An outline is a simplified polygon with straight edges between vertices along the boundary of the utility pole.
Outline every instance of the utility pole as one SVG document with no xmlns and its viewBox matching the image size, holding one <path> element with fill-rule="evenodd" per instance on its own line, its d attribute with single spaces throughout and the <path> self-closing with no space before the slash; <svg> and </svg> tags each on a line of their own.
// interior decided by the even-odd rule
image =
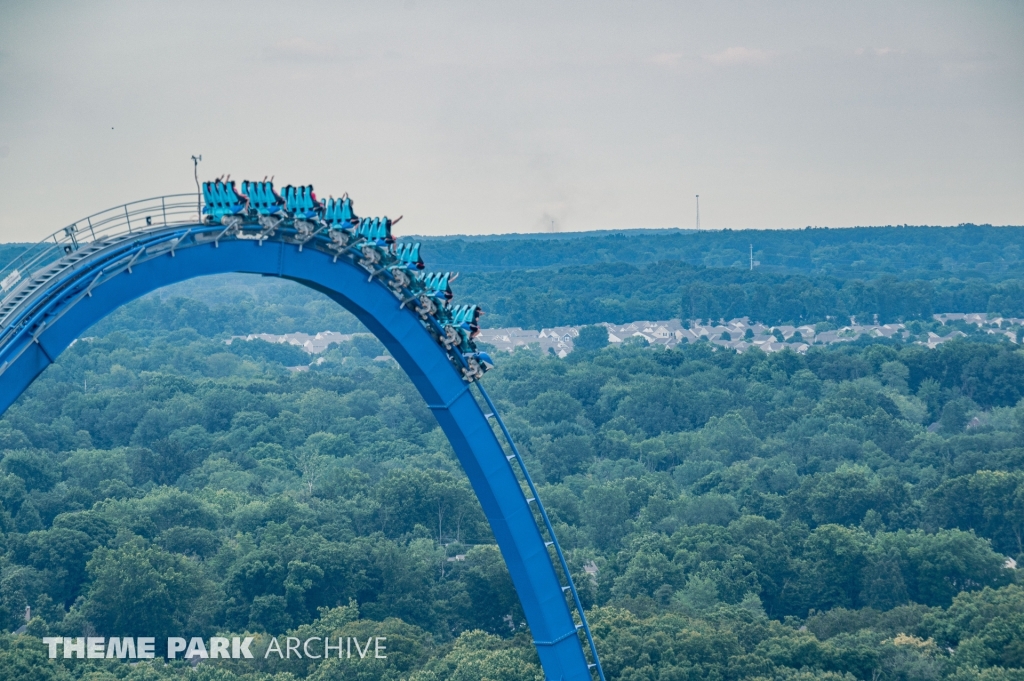
<svg viewBox="0 0 1024 681">
<path fill-rule="evenodd" d="M 700 231 L 701 227 L 700 226 L 699 199 L 699 193 L 696 197 L 696 231 Z"/>
<path fill-rule="evenodd" d="M 202 159 L 202 155 L 192 155 L 191 159 L 193 160 L 194 166 L 194 176 L 197 189 L 197 220 L 202 221 L 201 202 L 202 193 L 198 179 L 198 164 Z"/>
<path fill-rule="evenodd" d="M 752 248 L 752 244 L 750 244 L 750 270 L 752 271 L 754 267 L 753 263 Z"/>
</svg>

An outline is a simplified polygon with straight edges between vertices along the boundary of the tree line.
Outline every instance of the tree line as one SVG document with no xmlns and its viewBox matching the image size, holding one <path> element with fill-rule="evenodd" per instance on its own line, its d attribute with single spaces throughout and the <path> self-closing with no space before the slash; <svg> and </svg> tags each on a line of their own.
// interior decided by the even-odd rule
<svg viewBox="0 0 1024 681">
<path fill-rule="evenodd" d="M 907 279 L 979 278 L 992 281 L 1024 278 L 1021 260 L 1022 227 L 994 227 L 990 225 L 960 225 L 956 227 L 903 226 L 769 230 L 756 229 L 711 231 L 675 230 L 628 230 L 558 234 L 520 234 L 479 237 L 425 237 L 423 254 L 432 267 L 481 272 L 501 270 L 549 268 L 619 262 L 641 264 L 669 260 L 711 268 L 749 269 L 751 256 L 762 270 L 783 274 L 827 275 L 843 279 L 868 279 L 887 274 Z"/>
<path fill-rule="evenodd" d="M 820 323 L 843 326 L 854 319 L 862 323 L 920 322 L 943 335 L 953 330 L 936 327 L 931 315 L 944 312 L 986 312 L 1002 316 L 1024 318 L 1024 282 L 1013 280 L 992 283 L 981 280 L 898 280 L 887 276 L 865 281 L 694 267 L 675 261 L 647 265 L 613 264 L 563 268 L 555 270 L 463 274 L 453 285 L 459 299 L 482 305 L 484 327 L 517 326 L 534 329 L 605 322 L 616 323 L 673 318 L 715 320 L 743 317 L 770 325 Z M 313 291 L 251 275 L 231 275 L 200 282 L 185 282 L 116 310 L 89 333 L 171 331 L 186 326 L 208 338 L 264 332 L 277 333 L 334 331 L 352 333 L 364 330 L 353 315 Z M 973 328 L 952 325 L 970 333 Z M 199 293 L 202 284 L 211 290 Z"/>
<path fill-rule="evenodd" d="M 519 270 L 496 273 L 468 273 L 457 281 L 457 293 L 482 305 L 486 313 L 484 323 L 490 327 L 515 326 L 535 329 L 569 324 L 626 323 L 637 320 L 682 319 L 729 319 L 743 317 L 767 324 L 802 324 L 830 321 L 845 325 L 853 317 L 863 323 L 929 320 L 933 314 L 945 312 L 985 312 L 1014 317 L 1024 317 L 1024 280 L 987 281 L 983 279 L 900 279 L 890 274 L 867 280 L 722 268 L 705 268 L 672 260 L 638 265 L 624 263 L 564 267 L 550 270 Z"/>
</svg>

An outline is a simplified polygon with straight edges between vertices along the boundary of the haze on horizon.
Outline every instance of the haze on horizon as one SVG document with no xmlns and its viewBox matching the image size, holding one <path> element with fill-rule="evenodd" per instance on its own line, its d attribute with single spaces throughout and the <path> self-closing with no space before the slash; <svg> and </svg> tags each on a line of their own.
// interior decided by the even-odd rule
<svg viewBox="0 0 1024 681">
<path fill-rule="evenodd" d="M 201 153 L 200 180 L 228 173 L 236 180 L 274 175 L 279 183 L 313 183 L 321 196 L 348 191 L 363 214 L 405 215 L 402 232 L 435 235 L 694 226 L 694 195 L 700 193 L 703 228 L 787 228 L 891 224 L 1024 223 L 1024 4 L 1017 2 L 673 2 L 613 3 L 380 2 L 222 3 L 32 2 L 7 0 L 0 13 L 0 242 L 33 241 L 87 214 L 134 199 L 194 190 L 190 155 Z"/>
</svg>

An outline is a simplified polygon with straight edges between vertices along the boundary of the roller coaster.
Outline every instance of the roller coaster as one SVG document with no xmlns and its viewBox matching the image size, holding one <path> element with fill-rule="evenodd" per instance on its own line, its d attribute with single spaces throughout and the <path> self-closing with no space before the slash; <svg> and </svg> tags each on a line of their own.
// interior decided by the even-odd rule
<svg viewBox="0 0 1024 681">
<path fill-rule="evenodd" d="M 244 181 L 240 188 L 228 178 L 202 184 L 202 193 L 168 195 L 125 204 L 78 220 L 23 252 L 0 271 L 0 414 L 7 410 L 40 373 L 85 330 L 117 308 L 158 288 L 199 276 L 237 272 L 288 279 L 321 292 L 353 313 L 384 345 L 417 387 L 452 445 L 488 519 L 519 596 L 547 680 L 605 679 L 590 627 L 563 552 L 521 454 L 480 379 L 494 365 L 490 356 L 476 348 L 480 307 L 452 304 L 454 272 L 425 273 L 419 243 L 395 240 L 391 229 L 400 219 L 358 217 L 349 195 L 318 199 L 311 185 L 286 186 L 278 193 L 271 181 Z"/>
</svg>

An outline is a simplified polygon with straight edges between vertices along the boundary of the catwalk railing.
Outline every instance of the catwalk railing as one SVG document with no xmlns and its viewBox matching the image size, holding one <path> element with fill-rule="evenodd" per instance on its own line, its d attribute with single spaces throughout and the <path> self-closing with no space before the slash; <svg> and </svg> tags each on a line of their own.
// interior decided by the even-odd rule
<svg viewBox="0 0 1024 681">
<path fill-rule="evenodd" d="M 196 223 L 200 221 L 200 198 L 196 193 L 161 196 L 128 203 L 93 214 L 59 229 L 40 242 L 26 249 L 0 270 L 0 304 L 16 291 L 32 274 L 94 242 L 106 242 L 156 227 Z"/>
</svg>

